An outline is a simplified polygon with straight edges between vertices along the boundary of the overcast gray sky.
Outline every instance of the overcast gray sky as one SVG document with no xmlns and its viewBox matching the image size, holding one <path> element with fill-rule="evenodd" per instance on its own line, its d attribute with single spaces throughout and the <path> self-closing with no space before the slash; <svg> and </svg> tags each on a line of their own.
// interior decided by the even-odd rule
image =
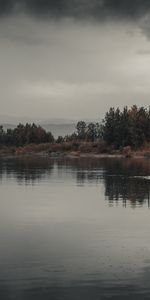
<svg viewBox="0 0 150 300">
<path fill-rule="evenodd" d="M 71 118 L 69 119 L 101 118 L 110 106 L 121 107 L 134 104 L 146 106 L 150 105 L 150 1 L 136 0 L 130 1 L 126 0 L 106 0 L 102 1 L 74 0 L 27 1 L 0 0 L 0 99 L 1 115 L 26 116 L 39 119 L 46 118 Z"/>
</svg>

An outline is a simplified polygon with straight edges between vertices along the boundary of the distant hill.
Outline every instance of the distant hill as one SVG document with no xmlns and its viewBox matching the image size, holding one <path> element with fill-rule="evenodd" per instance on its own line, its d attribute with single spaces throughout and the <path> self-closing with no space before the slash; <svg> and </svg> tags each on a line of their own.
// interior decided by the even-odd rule
<svg viewBox="0 0 150 300">
<path fill-rule="evenodd" d="M 50 131 L 56 139 L 59 136 L 64 136 L 72 134 L 76 129 L 76 124 L 38 124 L 41 125 L 46 131 Z M 15 124 L 7 124 L 3 123 L 5 124 L 1 124 L 6 132 L 7 129 L 14 129 L 17 125 L 19 123 Z"/>
<path fill-rule="evenodd" d="M 0 125 L 2 125 L 5 131 L 6 130 L 10 128 L 13 129 L 20 123 L 24 124 L 29 123 L 33 123 L 41 125 L 46 131 L 50 131 L 54 136 L 56 138 L 59 136 L 63 136 L 69 135 L 76 131 L 76 125 L 79 120 L 68 119 L 62 118 L 58 118 L 42 119 L 37 119 L 25 117 L 19 117 L 21 118 L 3 115 L 0 115 Z M 95 120 L 91 119 L 86 119 L 85 121 L 88 123 Z M 96 119 L 95 122 L 100 120 Z"/>
<path fill-rule="evenodd" d="M 49 119 L 37 120 L 38 123 L 46 125 L 52 124 L 55 125 L 53 124 L 57 125 L 60 125 L 65 124 L 63 125 L 75 124 L 79 121 L 77 120 L 72 119 L 56 118 L 51 118 Z"/>
<path fill-rule="evenodd" d="M 5 124 L 1 123 L 0 122 L 0 126 L 1 124 L 6 132 L 7 129 L 13 129 L 17 126 L 15 124 L 11 124 L 3 123 Z"/>
<path fill-rule="evenodd" d="M 0 124 L 12 124 L 16 125 L 20 123 L 24 123 L 22 124 L 29 123 L 33 123 L 33 122 L 37 124 L 74 124 L 78 122 L 78 120 L 71 119 L 67 118 L 35 118 L 31 118 L 24 116 L 26 117 L 18 117 L 6 115 L 0 115 Z"/>
<path fill-rule="evenodd" d="M 74 131 L 75 133 L 76 128 L 76 124 L 41 124 L 41 125 L 46 131 L 50 131 L 54 136 L 56 139 L 59 136 L 63 136 L 64 138 L 64 136 L 72 134 Z"/>
<path fill-rule="evenodd" d="M 27 117 L 17 117 L 6 115 L 0 115 L 0 124 L 12 125 L 16 125 L 20 123 L 24 123 L 22 124 L 29 122 L 27 123 L 31 123 L 35 122 L 35 120 Z"/>
<path fill-rule="evenodd" d="M 76 120 L 60 118 L 40 119 L 31 118 L 25 117 L 19 117 L 21 118 L 5 115 L 0 115 L 0 125 L 2 125 L 5 131 L 10 128 L 13 129 L 20 123 L 25 124 L 28 122 L 29 123 L 33 123 L 33 122 L 40 125 L 47 131 L 51 131 L 55 138 L 56 138 L 59 136 L 63 136 L 72 134 L 75 130 L 75 127 L 77 122 Z"/>
</svg>

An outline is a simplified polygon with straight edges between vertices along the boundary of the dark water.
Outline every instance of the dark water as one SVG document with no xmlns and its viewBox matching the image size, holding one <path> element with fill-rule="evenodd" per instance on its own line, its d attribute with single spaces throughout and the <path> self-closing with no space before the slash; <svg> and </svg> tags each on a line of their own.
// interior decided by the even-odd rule
<svg viewBox="0 0 150 300">
<path fill-rule="evenodd" d="M 0 300 L 10 299 L 25 300 L 43 300 L 47 299 L 54 300 L 64 300 L 137 299 L 150 299 L 150 171 L 150 160 L 138 159 L 111 159 L 91 160 L 87 159 L 61 160 L 51 160 L 47 158 L 20 157 L 16 158 L 0 158 Z"/>
</svg>

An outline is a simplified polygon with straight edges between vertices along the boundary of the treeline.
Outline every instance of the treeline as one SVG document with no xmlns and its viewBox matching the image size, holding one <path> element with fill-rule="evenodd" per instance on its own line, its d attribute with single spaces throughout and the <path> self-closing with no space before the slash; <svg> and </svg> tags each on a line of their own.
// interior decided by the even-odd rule
<svg viewBox="0 0 150 300">
<path fill-rule="evenodd" d="M 121 147 L 130 146 L 135 149 L 139 148 L 145 144 L 143 143 L 150 143 L 150 108 L 148 109 L 143 108 L 145 107 L 139 107 L 139 108 L 135 105 L 128 109 L 128 107 L 124 107 L 123 111 L 119 111 L 121 110 L 119 108 L 115 109 L 114 108 L 110 108 L 109 112 L 107 112 L 103 121 L 102 130 L 102 136 L 104 140 L 105 141 L 106 141 L 108 145 L 113 145 L 117 149 Z"/>
<path fill-rule="evenodd" d="M 109 149 L 120 150 L 127 146 L 129 146 L 134 149 L 138 149 L 145 144 L 150 144 L 150 110 L 143 107 L 138 107 L 134 105 L 130 108 L 124 107 L 122 111 L 118 108 L 111 108 L 105 115 L 104 119 L 100 122 L 95 123 L 93 122 L 87 123 L 83 121 L 79 121 L 76 126 L 76 131 L 71 135 L 63 137 L 59 136 L 56 140 L 51 132 L 47 132 L 40 126 L 34 124 L 25 124 L 27 125 L 19 124 L 15 129 L 8 129 L 5 132 L 2 126 L 0 126 L 0 145 L 10 146 L 14 146 L 18 147 L 27 145 L 32 144 L 42 144 L 47 143 L 64 144 L 70 142 L 76 144 L 76 149 L 80 149 L 80 144 L 83 143 L 89 142 L 94 144 L 95 142 L 100 145 L 105 144 Z"/>
<path fill-rule="evenodd" d="M 17 127 L 13 129 L 7 129 L 7 131 L 4 131 L 3 126 L 0 126 L 0 143 L 1 145 L 12 146 L 17 146 L 17 147 L 26 145 L 31 144 L 52 143 L 54 142 L 54 138 L 51 132 L 47 132 L 40 126 L 38 126 L 33 123 L 34 124 L 29 124 L 27 123 L 26 125 L 20 124 Z"/>
<path fill-rule="evenodd" d="M 72 140 L 77 139 L 81 141 L 88 141 L 92 142 L 97 141 L 101 141 L 105 142 L 108 146 L 112 146 L 115 149 L 119 149 L 128 146 L 132 147 L 133 149 L 137 149 L 144 145 L 144 143 L 150 143 L 150 109 L 146 109 L 143 107 L 138 107 L 135 105 L 130 108 L 124 107 L 122 111 L 118 108 L 112 108 L 106 113 L 104 118 L 101 123 L 91 123 L 87 124 L 83 121 L 78 122 L 76 128 L 76 133 L 66 138 Z"/>
<path fill-rule="evenodd" d="M 102 138 L 102 124 L 98 123 L 92 123 L 92 122 L 87 124 L 85 121 L 79 121 L 76 126 L 76 133 L 75 131 L 72 135 L 66 136 L 62 139 L 62 137 L 60 136 L 58 137 L 57 142 L 70 141 L 76 141 L 74 140 L 82 141 L 93 142 L 97 140 Z"/>
</svg>

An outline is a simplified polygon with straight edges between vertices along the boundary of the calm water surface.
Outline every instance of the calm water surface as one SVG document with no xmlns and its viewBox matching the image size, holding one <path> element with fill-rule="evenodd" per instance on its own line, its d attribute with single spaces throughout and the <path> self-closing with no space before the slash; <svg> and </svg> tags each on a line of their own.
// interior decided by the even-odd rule
<svg viewBox="0 0 150 300">
<path fill-rule="evenodd" d="M 0 158 L 0 300 L 35 300 L 43 300 L 47 299 L 54 300 L 63 300 L 140 299 L 150 299 L 150 170 L 150 159 L 103 159 L 99 160 L 93 159 L 52 160 L 48 158 L 31 157 L 7 158 Z"/>
</svg>

